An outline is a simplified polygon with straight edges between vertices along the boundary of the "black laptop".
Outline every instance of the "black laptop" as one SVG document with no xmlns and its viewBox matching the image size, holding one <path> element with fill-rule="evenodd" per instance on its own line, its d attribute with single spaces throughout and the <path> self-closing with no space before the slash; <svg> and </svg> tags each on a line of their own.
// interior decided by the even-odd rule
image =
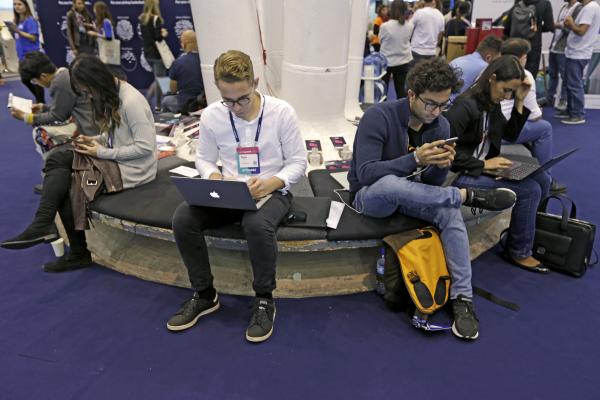
<svg viewBox="0 0 600 400">
<path fill-rule="evenodd" d="M 509 180 L 516 181 L 520 181 L 532 175 L 548 169 L 569 156 L 580 148 L 574 148 L 553 158 L 541 165 L 537 164 L 537 162 L 534 158 L 524 159 L 520 157 L 511 158 L 511 155 L 501 155 L 501 157 L 507 158 L 513 162 L 512 166 L 506 169 L 488 170 L 484 170 L 484 173 L 488 175 L 499 177 Z"/>
<path fill-rule="evenodd" d="M 246 182 L 226 180 L 214 180 L 195 178 L 170 176 L 173 182 L 188 204 L 195 206 L 199 206 L 219 208 L 236 209 L 255 211 L 261 208 L 272 195 L 268 195 L 258 200 L 253 199 Z"/>
</svg>

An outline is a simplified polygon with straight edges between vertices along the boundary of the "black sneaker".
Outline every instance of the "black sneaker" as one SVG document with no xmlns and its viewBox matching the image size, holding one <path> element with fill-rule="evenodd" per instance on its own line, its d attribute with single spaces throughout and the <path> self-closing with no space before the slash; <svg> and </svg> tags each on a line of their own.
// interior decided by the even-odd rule
<svg viewBox="0 0 600 400">
<path fill-rule="evenodd" d="M 7 240 L 1 243 L 0 247 L 7 249 L 25 249 L 41 243 L 49 243 L 55 240 L 59 237 L 57 232 L 53 224 L 51 224 L 44 227 L 38 227 L 31 225 L 23 232 L 19 235 L 13 238 Z"/>
<path fill-rule="evenodd" d="M 246 331 L 246 339 L 251 342 L 262 342 L 268 339 L 272 335 L 276 309 L 272 299 L 256 298 L 253 307 L 253 313 L 250 322 Z"/>
<path fill-rule="evenodd" d="M 566 193 L 567 191 L 567 186 L 558 182 L 557 181 L 553 179 L 551 183 L 551 185 L 550 192 L 553 194 Z"/>
<path fill-rule="evenodd" d="M 45 272 L 52 273 L 66 272 L 83 268 L 90 266 L 92 264 L 92 260 L 91 253 L 87 251 L 80 253 L 69 253 L 64 255 L 55 261 L 44 264 L 43 269 Z"/>
<path fill-rule="evenodd" d="M 474 340 L 478 338 L 479 334 L 479 322 L 474 310 L 472 299 L 469 298 L 463 295 L 460 295 L 452 301 L 452 306 L 454 318 L 454 322 L 452 326 L 452 331 L 454 335 L 460 338 Z"/>
<path fill-rule="evenodd" d="M 467 197 L 463 205 L 492 211 L 500 211 L 512 207 L 516 201 L 516 193 L 508 188 L 488 189 L 483 189 L 467 188 Z"/>
<path fill-rule="evenodd" d="M 212 300 L 200 298 L 197 292 L 195 292 L 191 299 L 187 300 L 177 312 L 171 317 L 167 323 L 167 329 L 171 331 L 181 331 L 190 328 L 196 324 L 200 317 L 209 314 L 218 310 L 220 306 L 217 293 Z"/>
</svg>

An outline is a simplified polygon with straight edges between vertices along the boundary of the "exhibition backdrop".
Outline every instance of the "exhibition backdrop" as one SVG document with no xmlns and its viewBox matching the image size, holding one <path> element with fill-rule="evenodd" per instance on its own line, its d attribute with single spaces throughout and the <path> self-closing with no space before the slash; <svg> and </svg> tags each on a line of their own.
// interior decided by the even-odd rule
<svg viewBox="0 0 600 400">
<path fill-rule="evenodd" d="M 114 20 L 116 36 L 121 40 L 121 66 L 127 74 L 129 82 L 139 88 L 147 88 L 152 80 L 151 69 L 144 56 L 140 27 L 138 16 L 142 11 L 144 0 L 105 0 L 111 10 Z M 73 55 L 69 48 L 66 36 L 66 14 L 72 4 L 72 0 L 36 0 L 37 13 L 40 20 L 45 40 L 44 47 L 46 52 L 57 66 L 66 66 L 73 60 Z M 179 38 L 182 32 L 188 29 L 193 29 L 193 21 L 191 15 L 190 0 L 161 0 L 161 11 L 169 34 L 167 41 L 173 53 L 177 58 L 180 52 Z M 86 1 L 86 6 L 92 12 L 92 1 Z"/>
</svg>

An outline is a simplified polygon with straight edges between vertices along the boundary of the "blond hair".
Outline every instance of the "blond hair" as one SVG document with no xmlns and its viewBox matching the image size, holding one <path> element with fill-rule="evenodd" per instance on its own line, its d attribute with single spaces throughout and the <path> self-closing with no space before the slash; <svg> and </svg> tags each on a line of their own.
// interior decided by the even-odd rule
<svg viewBox="0 0 600 400">
<path fill-rule="evenodd" d="M 152 17 L 157 16 L 160 23 L 164 22 L 160 9 L 159 0 L 145 0 L 144 3 L 143 10 L 142 14 L 138 17 L 142 25 L 147 25 Z"/>
<path fill-rule="evenodd" d="M 222 81 L 229 83 L 232 83 L 242 81 L 254 82 L 254 75 L 252 61 L 248 55 L 238 50 L 230 50 L 222 54 L 215 60 L 214 67 L 214 74 L 215 82 Z"/>
</svg>

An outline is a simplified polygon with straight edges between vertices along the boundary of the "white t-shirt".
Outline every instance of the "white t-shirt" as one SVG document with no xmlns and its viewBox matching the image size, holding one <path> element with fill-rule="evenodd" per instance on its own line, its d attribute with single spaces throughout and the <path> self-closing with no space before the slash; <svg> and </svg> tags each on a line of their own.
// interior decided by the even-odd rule
<svg viewBox="0 0 600 400">
<path fill-rule="evenodd" d="M 445 27 L 444 18 L 441 12 L 435 8 L 431 7 L 424 7 L 415 12 L 411 20 L 414 26 L 414 30 L 411 41 L 412 51 L 420 55 L 425 55 L 427 56 L 436 55 L 436 49 L 438 42 L 439 33 L 444 31 Z"/>
<path fill-rule="evenodd" d="M 413 32 L 414 27 L 411 21 L 405 21 L 404 24 L 400 24 L 397 20 L 390 20 L 381 25 L 379 35 L 381 45 L 380 52 L 387 58 L 389 66 L 399 66 L 410 62 L 413 58 L 411 53 L 410 38 Z"/>
<path fill-rule="evenodd" d="M 580 4 L 579 2 L 575 2 L 570 8 L 567 2 L 560 10 L 557 20 L 557 22 L 563 24 L 566 17 L 572 15 L 574 11 Z M 564 34 L 563 29 L 555 29 L 553 39 L 550 47 L 550 51 L 556 53 L 564 53 L 564 51 L 556 51 L 554 48 L 556 44 L 561 38 Z"/>
<path fill-rule="evenodd" d="M 570 32 L 567 38 L 567 46 L 565 50 L 565 56 L 572 59 L 585 60 L 591 59 L 594 47 L 600 28 L 600 5 L 594 1 L 591 1 L 581 9 L 575 21 L 577 25 L 585 24 L 589 25 L 587 32 L 582 37 L 572 32 Z"/>
<path fill-rule="evenodd" d="M 528 120 L 534 120 L 542 116 L 542 112 L 537 102 L 535 81 L 532 74 L 528 70 L 524 70 L 527 78 L 531 84 L 531 87 L 524 100 L 524 106 L 531 111 Z M 501 101 L 501 106 L 502 112 L 507 121 L 511 118 L 512 110 L 514 106 L 514 99 Z"/>
</svg>

